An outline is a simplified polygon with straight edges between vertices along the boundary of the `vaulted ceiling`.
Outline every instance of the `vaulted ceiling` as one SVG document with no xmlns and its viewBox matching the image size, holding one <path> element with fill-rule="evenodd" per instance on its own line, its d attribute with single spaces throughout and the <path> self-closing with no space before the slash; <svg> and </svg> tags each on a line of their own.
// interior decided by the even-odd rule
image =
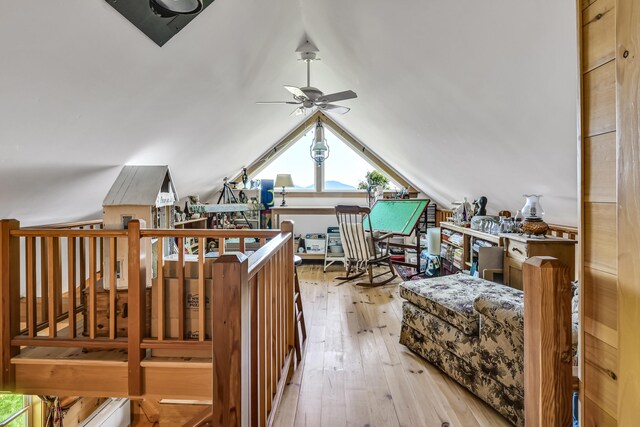
<svg viewBox="0 0 640 427">
<path fill-rule="evenodd" d="M 286 98 L 282 84 L 304 85 L 305 69 L 293 53 L 307 35 L 320 50 L 322 61 L 314 63 L 312 83 L 327 93 L 353 88 L 359 99 L 343 103 L 353 109 L 347 115 L 334 117 L 336 121 L 440 203 L 486 195 L 492 210 L 521 208 L 523 193 L 541 193 L 549 222 L 577 224 L 577 62 L 574 2 L 493 0 L 409 0 L 402 2 L 375 0 L 217 0 L 161 49 L 104 1 L 71 0 L 55 1 L 24 0 L 4 3 L 0 19 L 0 218 L 15 217 L 28 224 L 99 216 L 102 200 L 124 164 L 169 164 L 179 195 L 208 194 L 224 177 L 235 173 L 303 120 L 289 115 L 290 106 L 260 106 L 254 101 Z"/>
</svg>

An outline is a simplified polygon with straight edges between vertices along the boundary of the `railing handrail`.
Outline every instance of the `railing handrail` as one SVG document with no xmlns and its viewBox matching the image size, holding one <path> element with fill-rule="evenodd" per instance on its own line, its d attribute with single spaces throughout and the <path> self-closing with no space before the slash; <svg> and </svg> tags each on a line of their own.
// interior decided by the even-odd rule
<svg viewBox="0 0 640 427">
<path fill-rule="evenodd" d="M 262 229 L 217 229 L 213 230 L 207 229 L 140 229 L 141 237 L 189 237 L 193 238 L 197 237 L 208 238 L 271 238 L 280 234 L 281 230 L 277 229 L 270 230 Z"/>
<path fill-rule="evenodd" d="M 96 219 L 94 220 L 79 221 L 73 222 L 59 223 L 40 225 L 31 226 L 27 227 L 23 227 L 23 229 L 66 229 L 82 227 L 87 226 L 100 225 L 104 224 L 102 219 Z"/>
<path fill-rule="evenodd" d="M 288 242 L 291 237 L 290 232 L 287 235 L 279 234 L 250 256 L 248 260 L 248 273 L 249 279 L 253 278 L 257 273 L 273 256 L 278 250 Z"/>
<path fill-rule="evenodd" d="M 26 228 L 20 228 L 10 232 L 10 237 L 98 237 L 102 238 L 121 237 L 126 237 L 128 234 L 128 230 L 118 229 L 58 229 Z"/>
<path fill-rule="evenodd" d="M 284 221 L 281 229 L 265 230 L 145 229 L 143 220 L 132 220 L 127 230 L 98 228 L 38 227 L 21 228 L 17 220 L 1 220 L 0 225 L 0 285 L 3 339 L 0 348 L 0 388 L 15 390 L 15 371 L 12 359 L 20 354 L 20 347 L 82 347 L 90 349 L 127 349 L 127 394 L 136 398 L 156 391 L 145 383 L 144 370 L 148 368 L 144 361 L 147 349 L 212 351 L 212 369 L 220 375 L 214 378 L 217 388 L 211 395 L 230 403 L 216 408 L 225 413 L 225 421 L 218 426 L 245 425 L 270 425 L 292 366 L 294 341 L 293 222 Z M 186 339 L 184 331 L 176 341 L 173 335 L 154 340 L 148 329 L 150 320 L 148 286 L 151 275 L 146 271 L 157 266 L 159 289 L 163 288 L 176 264 L 166 264 L 162 255 L 164 237 L 177 238 L 179 307 L 184 315 L 185 287 L 193 285 L 191 272 L 196 267 L 198 296 L 203 298 L 198 306 L 199 339 Z M 116 271 L 124 272 L 128 290 L 128 319 L 116 320 L 118 293 Z M 106 335 L 98 335 L 97 324 L 98 291 L 105 285 L 109 323 Z M 240 252 L 246 252 L 247 239 L 256 239 L 261 247 L 249 256 L 233 251 L 234 255 L 224 255 L 224 240 L 238 238 Z M 69 323 L 74 325 L 81 306 L 86 310 L 84 337 L 74 328 L 65 325 L 58 331 L 60 319 L 69 318 Z M 185 259 L 184 241 L 194 237 L 199 248 L 196 266 Z M 26 282 L 25 308 L 27 329 L 20 331 L 20 283 L 22 273 Z M 220 257 L 211 263 L 203 254 L 207 239 L 218 239 Z M 158 330 L 166 324 L 169 315 L 164 305 L 164 290 L 157 293 L 158 309 Z M 206 327 L 210 339 L 205 339 L 206 298 L 210 295 L 216 306 Z M 124 320 L 127 327 L 126 337 L 116 332 Z M 152 238 L 158 238 L 156 251 L 150 256 Z M 77 288 L 85 300 L 76 305 Z M 48 336 L 37 334 L 43 326 L 49 329 Z M 239 376 L 243 378 L 242 392 L 236 387 Z M 65 286 L 70 290 L 63 304 Z M 258 406 L 258 395 L 263 399 Z"/>
<path fill-rule="evenodd" d="M 562 231 L 568 233 L 573 233 L 577 234 L 578 232 L 578 228 L 574 226 L 561 225 L 557 224 L 549 224 L 549 229 L 555 231 L 555 230 L 560 231 Z"/>
</svg>

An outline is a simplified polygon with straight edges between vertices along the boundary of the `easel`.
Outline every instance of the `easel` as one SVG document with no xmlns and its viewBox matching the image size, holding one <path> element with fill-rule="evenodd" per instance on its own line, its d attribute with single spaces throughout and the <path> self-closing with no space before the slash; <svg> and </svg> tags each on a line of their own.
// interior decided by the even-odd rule
<svg viewBox="0 0 640 427">
<path fill-rule="evenodd" d="M 237 199 L 231 188 L 227 177 L 225 177 L 223 181 L 223 188 L 219 197 L 217 204 L 239 204 Z M 249 228 L 252 228 L 251 224 L 248 220 L 244 212 L 245 211 L 240 211 L 243 218 L 247 224 Z"/>
<path fill-rule="evenodd" d="M 413 277 L 423 273 L 421 269 L 420 260 L 421 245 L 420 242 L 420 220 L 423 216 L 426 225 L 426 209 L 431 200 L 427 199 L 404 199 L 400 200 L 388 199 L 380 199 L 373 205 L 369 216 L 372 228 L 379 231 L 392 232 L 394 236 L 408 237 L 415 234 L 416 241 L 415 245 L 400 243 L 388 243 L 388 247 L 397 247 L 405 249 L 414 249 L 416 252 L 416 263 L 414 264 L 403 261 L 398 261 L 392 260 L 392 263 L 414 268 L 417 272 L 409 277 Z"/>
</svg>

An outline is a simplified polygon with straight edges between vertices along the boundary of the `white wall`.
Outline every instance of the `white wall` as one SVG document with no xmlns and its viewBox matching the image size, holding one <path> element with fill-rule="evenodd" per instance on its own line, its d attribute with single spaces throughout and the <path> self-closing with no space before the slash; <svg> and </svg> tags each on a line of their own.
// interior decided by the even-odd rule
<svg viewBox="0 0 640 427">
<path fill-rule="evenodd" d="M 441 204 L 486 194 L 492 210 L 521 208 L 523 193 L 541 193 L 549 222 L 577 225 L 577 113 L 578 63 L 575 1 L 453 0 L 408 0 L 404 3 L 385 0 L 248 0 L 216 1 L 164 46 L 160 48 L 104 1 L 69 0 L 63 1 L 24 0 L 4 3 L 0 15 L 0 50 L 2 57 L 0 95 L 0 218 L 18 218 L 25 225 L 99 216 L 101 202 L 124 164 L 170 164 L 178 194 L 205 194 L 220 186 L 224 176 L 234 175 L 304 119 L 289 115 L 292 106 L 255 105 L 255 101 L 291 99 L 282 84 L 304 85 L 305 64 L 296 60 L 295 49 L 307 35 L 318 46 L 322 60 L 313 66 L 312 84 L 327 93 L 353 89 L 359 98 L 343 103 L 352 110 L 336 121 Z"/>
</svg>

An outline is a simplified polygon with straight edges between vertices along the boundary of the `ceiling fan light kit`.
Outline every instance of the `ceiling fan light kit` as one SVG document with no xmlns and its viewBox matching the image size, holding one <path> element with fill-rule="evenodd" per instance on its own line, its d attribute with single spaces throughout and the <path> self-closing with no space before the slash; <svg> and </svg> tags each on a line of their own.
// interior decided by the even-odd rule
<svg viewBox="0 0 640 427">
<path fill-rule="evenodd" d="M 299 106 L 289 115 L 301 115 L 314 108 L 333 113 L 344 114 L 351 110 L 350 108 L 334 104 L 334 102 L 357 98 L 357 94 L 351 90 L 344 91 L 326 95 L 318 88 L 311 86 L 311 62 L 318 60 L 317 55 L 317 49 L 310 42 L 306 42 L 297 51 L 300 55 L 300 59 L 306 63 L 307 71 L 307 77 L 306 86 L 300 87 L 286 85 L 283 87 L 293 95 L 293 101 L 277 101 L 257 102 L 257 104 L 293 104 Z"/>
<path fill-rule="evenodd" d="M 327 142 L 325 137 L 324 130 L 320 117 L 319 117 L 316 125 L 314 138 L 312 143 L 310 147 L 310 156 L 316 163 L 319 167 L 329 156 L 330 152 L 329 146 Z"/>
</svg>

